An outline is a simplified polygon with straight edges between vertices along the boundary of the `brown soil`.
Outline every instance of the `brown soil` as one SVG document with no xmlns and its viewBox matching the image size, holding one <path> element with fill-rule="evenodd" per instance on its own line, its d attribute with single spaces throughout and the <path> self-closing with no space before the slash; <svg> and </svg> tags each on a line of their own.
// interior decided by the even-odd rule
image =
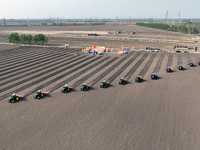
<svg viewBox="0 0 200 150">
<path fill-rule="evenodd" d="M 0 149 L 75 149 L 92 150 L 99 149 L 108 150 L 134 149 L 138 150 L 145 149 L 151 150 L 180 149 L 187 149 L 198 150 L 200 142 L 200 132 L 199 128 L 200 120 L 200 109 L 199 100 L 200 94 L 199 77 L 200 67 L 196 64 L 200 59 L 200 55 L 188 54 L 159 53 L 147 52 L 133 52 L 132 54 L 124 55 L 83 56 L 77 54 L 81 49 L 50 47 L 17 47 L 0 45 L 0 53 L 1 57 L 0 62 L 0 81 L 1 86 L 0 99 Z M 24 95 L 25 99 L 13 104 L 8 103 L 8 98 L 13 92 Z M 39 100 L 33 98 L 35 92 L 39 89 L 49 92 L 49 96 L 43 98 Z M 76 89 L 68 94 L 61 93 L 62 86 L 67 83 Z M 83 82 L 85 82 L 93 86 L 91 90 L 85 92 L 79 90 Z M 112 85 L 105 89 L 99 87 L 102 80 L 108 80 Z M 120 77 L 128 77 L 129 84 L 124 85 L 118 85 Z M 137 83 L 133 80 L 139 73 L 143 77 L 145 81 L 141 83 Z M 155 69 L 160 79 L 156 80 L 151 80 L 150 75 Z M 174 71 L 171 73 L 166 73 L 165 69 L 169 64 Z M 181 71 L 176 68 L 181 63 L 187 70 Z M 186 64 L 192 60 L 196 66 L 191 68 Z"/>
<path fill-rule="evenodd" d="M 109 48 L 121 48 L 121 46 L 132 48 L 130 47 L 134 46 L 136 50 L 140 48 L 145 49 L 146 45 L 147 46 L 159 48 L 167 50 L 173 50 L 174 45 L 184 43 L 182 44 L 187 44 L 191 47 L 199 47 L 199 44 L 194 42 L 199 40 L 199 35 L 190 35 L 179 33 L 172 32 L 153 29 L 135 26 L 136 25 L 100 25 L 98 26 L 64 26 L 60 27 L 56 26 L 41 26 L 19 27 L 11 27 L 5 28 L 1 27 L 0 38 L 2 42 L 7 42 L 7 37 L 9 33 L 15 32 L 27 34 L 35 34 L 42 33 L 48 36 L 49 40 L 48 44 L 56 44 L 61 45 L 68 44 L 72 46 L 79 46 L 86 47 L 90 46 L 95 45 L 105 46 Z M 122 31 L 122 34 L 117 35 L 109 34 L 107 33 L 112 30 L 117 30 Z M 90 37 L 87 36 L 88 33 L 93 33 L 100 34 L 100 36 Z M 127 34 L 132 32 L 133 30 L 137 34 Z"/>
</svg>

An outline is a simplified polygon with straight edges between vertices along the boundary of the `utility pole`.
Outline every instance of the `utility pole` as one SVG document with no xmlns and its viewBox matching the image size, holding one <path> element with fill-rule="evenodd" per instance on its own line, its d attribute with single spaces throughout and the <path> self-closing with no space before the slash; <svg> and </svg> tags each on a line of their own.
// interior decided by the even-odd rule
<svg viewBox="0 0 200 150">
<path fill-rule="evenodd" d="M 27 26 L 29 26 L 29 18 L 27 16 Z"/>
<path fill-rule="evenodd" d="M 4 16 L 4 26 L 6 26 L 6 21 Z"/>
<path fill-rule="evenodd" d="M 180 14 L 180 9 L 179 12 L 179 16 L 178 14 L 179 23 L 181 23 Z"/>
<path fill-rule="evenodd" d="M 168 24 L 168 12 L 167 10 L 166 17 L 166 24 Z"/>
</svg>

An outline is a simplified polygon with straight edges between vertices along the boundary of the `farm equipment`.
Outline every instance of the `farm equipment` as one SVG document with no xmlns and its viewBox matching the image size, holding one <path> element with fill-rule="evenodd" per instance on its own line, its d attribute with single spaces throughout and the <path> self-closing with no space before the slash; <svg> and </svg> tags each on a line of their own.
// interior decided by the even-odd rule
<svg viewBox="0 0 200 150">
<path fill-rule="evenodd" d="M 143 80 L 144 79 L 140 76 L 136 76 L 138 77 L 135 77 L 135 82 L 142 82 Z"/>
<path fill-rule="evenodd" d="M 86 83 L 83 83 L 81 89 L 79 90 L 84 91 L 85 91 L 91 88 L 89 84 L 88 86 Z"/>
<path fill-rule="evenodd" d="M 151 79 L 158 79 L 158 77 L 156 73 L 153 73 L 150 75 Z"/>
<path fill-rule="evenodd" d="M 127 83 L 127 82 L 126 78 L 125 80 L 123 76 L 121 79 L 120 77 L 119 84 L 123 84 L 122 85 Z"/>
<path fill-rule="evenodd" d="M 74 88 L 70 87 L 66 84 L 67 85 L 64 85 L 61 91 L 61 93 L 66 93 L 72 91 L 73 89 Z"/>
<path fill-rule="evenodd" d="M 189 61 L 188 66 L 192 67 L 196 66 L 192 63 L 194 62 L 190 62 Z"/>
<path fill-rule="evenodd" d="M 181 65 L 180 65 L 176 67 L 180 70 L 184 70 L 185 68 Z"/>
<path fill-rule="evenodd" d="M 172 72 L 172 69 L 169 67 L 168 66 L 165 70 L 167 71 L 165 72 Z"/>
<path fill-rule="evenodd" d="M 39 99 L 43 97 L 48 95 L 48 93 L 47 92 L 43 92 L 40 90 L 38 90 L 34 96 L 35 99 Z"/>
<path fill-rule="evenodd" d="M 16 95 L 14 92 L 9 99 L 9 102 L 14 103 L 17 101 L 20 101 L 18 100 L 23 99 L 23 96 L 21 95 Z"/>
<path fill-rule="evenodd" d="M 109 86 L 109 82 L 106 82 L 105 80 L 103 81 L 102 82 L 100 86 L 100 88 L 105 88 Z"/>
</svg>

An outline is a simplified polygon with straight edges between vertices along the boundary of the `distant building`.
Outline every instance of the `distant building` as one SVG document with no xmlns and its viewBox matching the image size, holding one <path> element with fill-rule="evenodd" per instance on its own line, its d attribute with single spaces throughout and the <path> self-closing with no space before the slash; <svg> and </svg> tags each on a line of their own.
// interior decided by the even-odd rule
<svg viewBox="0 0 200 150">
<path fill-rule="evenodd" d="M 121 32 L 122 31 L 114 30 L 112 31 L 107 32 L 110 34 L 120 34 Z"/>
<path fill-rule="evenodd" d="M 174 49 L 188 49 L 189 46 L 185 44 L 176 44 L 174 47 Z"/>
</svg>

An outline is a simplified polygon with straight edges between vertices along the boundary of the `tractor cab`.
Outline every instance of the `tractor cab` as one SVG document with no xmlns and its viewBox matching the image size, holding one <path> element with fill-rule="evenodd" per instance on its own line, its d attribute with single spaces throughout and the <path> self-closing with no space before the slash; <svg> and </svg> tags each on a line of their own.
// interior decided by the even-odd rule
<svg viewBox="0 0 200 150">
<path fill-rule="evenodd" d="M 16 94 L 14 92 L 11 96 L 12 99 L 15 99 L 16 98 Z"/>
<path fill-rule="evenodd" d="M 68 88 L 68 85 L 67 84 L 62 87 L 64 88 Z"/>
<path fill-rule="evenodd" d="M 81 85 L 83 86 L 81 87 L 86 88 L 87 86 L 87 84 L 85 83 Z"/>
<path fill-rule="evenodd" d="M 124 78 L 123 76 L 120 80 L 120 82 L 124 82 Z"/>
<path fill-rule="evenodd" d="M 190 66 L 194 66 L 193 62 L 189 62 L 188 65 Z"/>
<path fill-rule="evenodd" d="M 156 74 L 154 73 L 152 73 L 152 78 L 155 78 Z"/>
<path fill-rule="evenodd" d="M 41 90 L 39 90 L 35 93 L 37 94 L 41 94 Z"/>
<path fill-rule="evenodd" d="M 167 72 L 171 72 L 172 71 L 170 67 L 167 67 L 166 70 Z"/>
<path fill-rule="evenodd" d="M 104 81 L 106 80 L 102 81 L 102 85 L 105 86 L 106 85 L 106 81 Z"/>
<path fill-rule="evenodd" d="M 137 76 L 135 79 L 136 83 L 137 82 L 143 81 L 142 80 L 141 76 Z"/>
</svg>

